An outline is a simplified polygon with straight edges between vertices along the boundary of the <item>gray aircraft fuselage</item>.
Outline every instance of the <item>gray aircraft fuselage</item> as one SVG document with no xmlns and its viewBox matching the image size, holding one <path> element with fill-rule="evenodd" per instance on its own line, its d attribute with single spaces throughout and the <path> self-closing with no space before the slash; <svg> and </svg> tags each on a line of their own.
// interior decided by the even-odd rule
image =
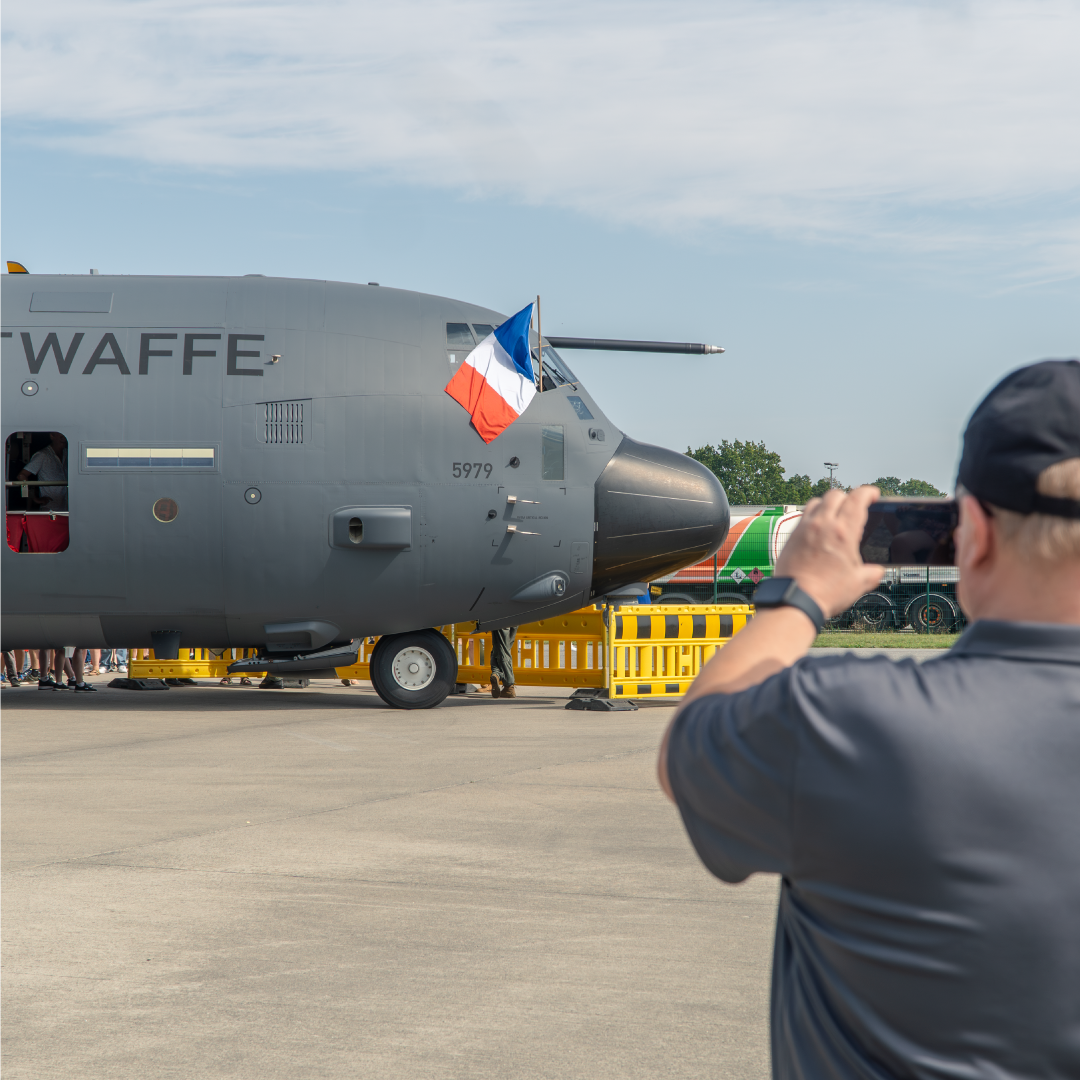
<svg viewBox="0 0 1080 1080">
<path fill-rule="evenodd" d="M 659 576 L 713 553 L 726 536 L 729 509 L 722 488 L 709 471 L 684 455 L 625 439 L 580 382 L 555 380 L 497 439 L 486 445 L 444 387 L 469 350 L 448 340 L 448 324 L 498 325 L 504 317 L 482 307 L 403 290 L 332 282 L 271 278 L 8 275 L 2 278 L 3 436 L 58 431 L 67 438 L 69 544 L 53 555 L 3 549 L 3 647 L 148 646 L 155 631 L 180 631 L 182 645 L 261 646 L 279 639 L 294 649 L 469 620 L 484 628 L 527 622 L 579 607 L 618 586 Z M 176 504 L 172 521 L 156 517 L 162 499 Z"/>
</svg>

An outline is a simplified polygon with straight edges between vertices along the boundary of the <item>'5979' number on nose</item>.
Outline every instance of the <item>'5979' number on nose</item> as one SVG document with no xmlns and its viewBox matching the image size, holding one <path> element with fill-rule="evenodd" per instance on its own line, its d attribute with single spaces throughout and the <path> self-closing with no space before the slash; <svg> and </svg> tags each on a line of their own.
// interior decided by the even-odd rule
<svg viewBox="0 0 1080 1080">
<path fill-rule="evenodd" d="M 455 462 L 452 466 L 454 478 L 461 478 L 480 477 L 481 473 L 486 478 L 490 476 L 492 471 L 492 463 L 471 463 L 467 462 L 461 463 Z"/>
</svg>

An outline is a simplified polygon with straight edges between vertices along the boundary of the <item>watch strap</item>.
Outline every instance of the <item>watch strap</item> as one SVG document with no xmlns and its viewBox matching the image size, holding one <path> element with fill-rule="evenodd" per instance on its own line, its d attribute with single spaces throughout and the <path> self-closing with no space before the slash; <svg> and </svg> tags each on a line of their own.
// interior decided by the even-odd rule
<svg viewBox="0 0 1080 1080">
<path fill-rule="evenodd" d="M 772 584 L 766 593 L 772 593 L 759 601 L 760 585 L 754 599 L 755 606 L 764 608 L 786 606 L 794 607 L 806 614 L 819 631 L 823 629 L 826 621 L 822 611 L 818 605 L 806 592 L 801 589 L 793 578 L 773 578 L 769 579 Z"/>
</svg>

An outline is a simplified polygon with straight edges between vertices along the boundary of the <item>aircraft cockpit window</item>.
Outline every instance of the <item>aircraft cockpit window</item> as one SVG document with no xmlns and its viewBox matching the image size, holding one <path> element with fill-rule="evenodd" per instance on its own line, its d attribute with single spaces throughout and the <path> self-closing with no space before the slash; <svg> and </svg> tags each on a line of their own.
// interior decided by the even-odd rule
<svg viewBox="0 0 1080 1080">
<path fill-rule="evenodd" d="M 475 343 L 468 323 L 447 323 L 447 348 L 463 348 L 471 350 Z"/>
<path fill-rule="evenodd" d="M 561 356 L 550 346 L 543 346 L 543 361 L 544 391 L 553 390 L 559 386 L 577 383 L 577 379 Z M 533 353 L 533 363 L 537 363 L 537 355 L 534 348 Z"/>
<path fill-rule="evenodd" d="M 495 328 L 491 324 L 475 323 L 473 327 L 478 341 L 481 341 L 493 333 Z"/>
<path fill-rule="evenodd" d="M 446 324 L 447 344 L 447 356 L 451 364 L 456 364 L 463 360 L 472 350 L 475 345 L 472 331 L 467 323 L 448 323 Z"/>
<path fill-rule="evenodd" d="M 6 441 L 5 502 L 7 540 L 10 550 L 23 553 L 57 553 L 67 549 L 69 542 L 68 509 L 68 446 L 66 437 L 60 432 L 15 432 Z"/>
</svg>

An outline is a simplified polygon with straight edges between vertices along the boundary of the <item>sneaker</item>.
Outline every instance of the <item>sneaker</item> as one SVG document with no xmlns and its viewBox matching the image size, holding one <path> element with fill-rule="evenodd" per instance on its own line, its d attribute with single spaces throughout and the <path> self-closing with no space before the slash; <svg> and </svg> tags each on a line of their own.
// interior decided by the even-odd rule
<svg viewBox="0 0 1080 1080">
<path fill-rule="evenodd" d="M 41 679 L 41 674 L 39 670 L 35 668 L 31 668 L 26 675 L 29 680 Z"/>
<path fill-rule="evenodd" d="M 500 690 L 498 678 L 492 674 L 490 681 L 491 693 L 492 698 L 498 698 L 500 695 Z"/>
<path fill-rule="evenodd" d="M 97 688 L 94 686 L 89 684 L 84 681 L 84 682 L 74 684 L 73 688 L 75 692 L 97 692 Z"/>
<path fill-rule="evenodd" d="M 9 679 L 11 687 L 18 687 L 22 684 L 18 677 L 13 677 Z"/>
<path fill-rule="evenodd" d="M 127 664 L 121 664 L 117 666 L 117 671 L 127 673 L 128 669 Z"/>
<path fill-rule="evenodd" d="M 62 690 L 65 688 L 50 678 L 38 680 L 38 690 Z"/>
</svg>

